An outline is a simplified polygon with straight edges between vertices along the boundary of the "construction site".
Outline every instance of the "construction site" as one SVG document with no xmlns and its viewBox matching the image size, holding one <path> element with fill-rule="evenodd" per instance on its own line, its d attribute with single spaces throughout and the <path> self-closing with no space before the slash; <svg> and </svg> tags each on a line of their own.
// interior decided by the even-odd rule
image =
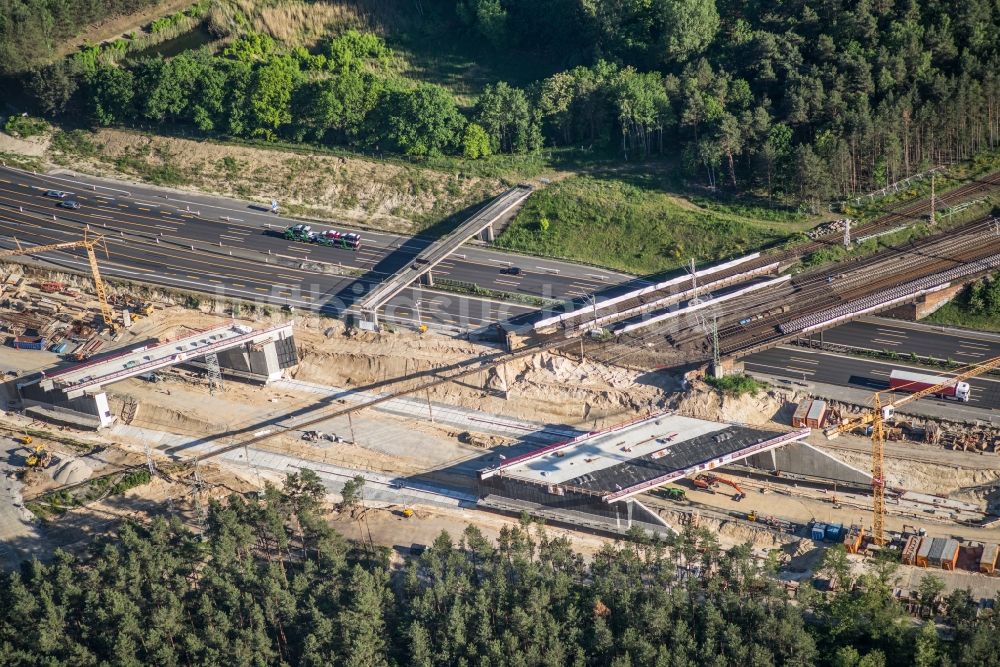
<svg viewBox="0 0 1000 667">
<path fill-rule="evenodd" d="M 6 339 L 0 348 L 10 500 L 0 523 L 7 563 L 79 544 L 118 521 L 171 513 L 199 530 L 209 501 L 236 493 L 257 495 L 292 471 L 313 470 L 335 500 L 347 484 L 362 478 L 365 539 L 404 549 L 428 543 L 441 530 L 473 524 L 492 535 L 526 514 L 571 537 L 585 554 L 632 533 L 668 537 L 695 525 L 709 529 L 724 547 L 749 543 L 761 560 L 777 554 L 782 579 L 790 589 L 811 578 L 826 549 L 841 544 L 859 568 L 865 559 L 887 554 L 902 565 L 897 596 L 905 602 L 921 576 L 932 569 L 952 588 L 972 588 L 987 597 L 1000 590 L 995 573 L 1000 533 L 1000 431 L 992 420 L 1000 355 L 992 338 L 900 328 L 894 319 L 860 319 L 949 290 L 996 267 L 991 249 L 971 242 L 994 222 L 965 225 L 953 242 L 932 237 L 914 245 L 914 252 L 938 258 L 898 270 L 902 254 L 857 261 L 850 274 L 830 267 L 790 280 L 783 263 L 795 258 L 757 253 L 654 283 L 619 285 L 596 297 L 504 318 L 502 309 L 463 329 L 429 325 L 420 315 L 430 298 L 416 290 L 409 327 L 389 326 L 388 316 L 418 283 L 427 288 L 471 235 L 483 234 L 532 192 L 522 185 L 501 195 L 440 243 L 428 245 L 357 302 L 359 317 L 320 306 L 298 309 L 287 292 L 257 300 L 235 298 L 224 289 L 190 291 L 122 279 L 121 248 L 162 243 L 96 235 L 86 228 L 80 239 L 0 249 L 1 266 L 0 326 Z M 821 373 L 824 364 L 840 369 L 858 362 L 844 323 L 871 328 L 873 344 L 954 345 L 958 361 L 932 376 L 893 357 L 831 385 Z M 717 379 L 741 371 L 759 379 L 751 391 L 731 393 Z M 330 511 L 329 519 L 351 538 L 357 516 Z M 851 221 L 840 220 L 813 235 L 817 238 L 850 232 Z M 322 265 L 278 258 L 275 270 L 294 271 Z M 812 337 L 828 329 L 840 357 Z M 874 223 L 873 229 L 896 228 L 894 219 Z M 119 273 L 106 285 L 101 268 Z M 517 275 L 508 260 L 501 275 Z"/>
<path fill-rule="evenodd" d="M 462 380 L 425 387 L 429 375 L 473 359 L 492 360 L 497 350 L 433 334 L 361 332 L 322 318 L 259 313 L 256 321 L 235 317 L 232 304 L 212 303 L 193 310 L 168 294 L 108 294 L 109 315 L 99 305 L 91 277 L 50 274 L 8 264 L 0 315 L 8 340 L 2 349 L 9 468 L 24 478 L 10 487 L 17 515 L 6 518 L 8 559 L 70 544 L 119 518 L 174 511 L 196 526 L 207 500 L 233 492 L 250 493 L 298 468 L 316 469 L 333 494 L 359 472 L 368 480 L 365 500 L 376 535 L 394 545 L 426 542 L 440 527 L 470 522 L 494 529 L 527 511 L 593 548 L 603 540 L 637 528 L 666 534 L 692 524 L 712 527 L 723 543 L 751 542 L 761 554 L 780 549 L 789 586 L 807 574 L 823 549 L 838 543 L 862 557 L 881 549 L 895 550 L 914 580 L 928 567 L 948 573 L 954 586 L 991 587 L 1000 535 L 992 523 L 1000 513 L 1000 474 L 994 458 L 1000 432 L 930 420 L 894 420 L 888 411 L 835 403 L 777 390 L 738 399 L 721 396 L 694 377 L 664 375 L 655 379 L 564 353 L 540 352 L 464 375 Z M 35 379 L 84 378 L 103 363 L 112 374 L 138 368 L 120 359 L 208 331 L 231 331 L 234 337 L 287 328 L 294 332 L 294 358 L 274 375 L 252 376 L 225 362 L 214 368 L 201 357 L 166 358 L 162 366 L 100 381 L 109 417 L 104 424 L 85 424 L 84 413 L 30 398 Z M 881 432 L 885 459 L 881 484 L 873 483 L 869 433 Z M 137 472 L 148 471 L 146 482 L 117 497 L 108 491 Z M 28 518 L 25 507 L 46 519 Z M 913 392 L 895 402 L 917 400 Z"/>
</svg>

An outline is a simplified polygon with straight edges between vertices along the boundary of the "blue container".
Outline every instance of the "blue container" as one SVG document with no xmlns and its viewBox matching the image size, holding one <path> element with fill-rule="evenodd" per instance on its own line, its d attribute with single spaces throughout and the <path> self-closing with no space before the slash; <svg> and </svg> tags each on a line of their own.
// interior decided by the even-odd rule
<svg viewBox="0 0 1000 667">
<path fill-rule="evenodd" d="M 826 536 L 826 528 L 825 524 L 816 523 L 812 526 L 811 533 L 811 539 L 814 541 L 823 541 Z"/>
<path fill-rule="evenodd" d="M 841 537 L 843 527 L 841 523 L 827 525 L 826 530 L 826 539 L 830 541 L 838 541 Z"/>
</svg>

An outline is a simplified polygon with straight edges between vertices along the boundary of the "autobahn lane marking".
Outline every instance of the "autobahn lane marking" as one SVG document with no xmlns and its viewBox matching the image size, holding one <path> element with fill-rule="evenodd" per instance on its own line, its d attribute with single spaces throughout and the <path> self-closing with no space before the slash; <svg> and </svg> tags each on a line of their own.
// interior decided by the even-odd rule
<svg viewBox="0 0 1000 667">
<path fill-rule="evenodd" d="M 148 246 L 153 250 L 152 255 L 158 258 L 160 264 L 174 268 L 181 268 L 167 262 L 162 258 L 168 258 L 183 262 L 203 264 L 213 268 L 218 266 L 218 261 L 204 261 L 199 257 L 217 257 L 217 255 L 198 250 L 193 252 L 177 249 L 182 255 L 174 254 L 167 248 L 149 241 L 139 239 L 132 242 L 139 245 Z M 31 225 L 31 234 L 38 237 L 55 241 L 62 240 L 37 230 L 57 231 L 66 234 L 73 234 L 84 231 L 64 220 L 55 224 L 66 228 L 70 231 L 60 230 L 53 230 L 49 227 L 41 227 L 36 224 Z M 271 274 L 260 270 L 260 262 L 242 258 L 228 257 L 228 261 L 232 263 L 235 269 L 261 275 L 270 278 Z M 0 215 L 0 219 L 7 219 L 17 225 L 24 224 L 24 221 Z M 122 242 L 114 237 L 108 237 L 119 249 L 125 247 Z M 137 257 L 119 252 L 124 256 L 137 260 L 148 261 L 148 257 Z M 303 277 L 311 274 L 305 270 L 290 268 L 288 270 L 299 271 Z"/>
<path fill-rule="evenodd" d="M 880 343 L 885 345 L 896 346 L 903 344 L 904 341 L 896 340 L 888 340 L 880 338 L 873 338 L 872 342 L 876 343 Z"/>
<path fill-rule="evenodd" d="M 804 373 L 808 375 L 814 375 L 815 371 L 800 369 L 789 367 L 775 366 L 770 364 L 766 364 L 758 362 L 748 362 L 744 365 L 751 366 L 756 366 L 756 367 L 773 369 L 784 372 L 796 371 L 800 374 Z"/>
<path fill-rule="evenodd" d="M 881 327 L 876 327 L 876 330 L 880 333 L 887 336 L 900 337 L 907 337 L 907 333 L 903 331 L 896 329 L 888 329 Z"/>
<path fill-rule="evenodd" d="M 802 363 L 814 365 L 818 365 L 820 362 L 817 360 L 811 360 L 803 359 L 796 357 L 790 357 L 790 360 L 800 363 Z"/>
<path fill-rule="evenodd" d="M 119 224 L 139 227 L 145 229 L 153 229 L 149 225 L 139 221 L 157 222 L 162 220 L 162 215 L 171 216 L 171 212 L 159 211 L 161 217 L 143 215 L 131 212 L 124 211 L 124 217 L 114 218 Z M 7 198 L 11 202 L 17 202 L 20 207 L 33 207 L 36 212 L 46 212 L 46 208 L 42 205 L 49 200 L 40 200 L 36 197 L 29 199 L 20 199 L 14 196 Z M 97 214 L 89 212 L 94 209 L 84 209 L 74 214 L 83 217 L 89 217 Z M 118 202 L 117 207 L 125 209 L 131 209 L 130 204 Z M 25 193 L 7 190 L 0 190 L 13 195 L 24 195 Z M 107 208 L 113 210 L 110 206 L 99 206 L 95 208 Z M 82 201 L 85 197 L 76 197 Z"/>
<path fill-rule="evenodd" d="M 976 348 L 980 349 L 987 350 L 991 349 L 991 346 L 983 344 L 971 342 L 959 339 L 959 347 L 967 347 L 976 349 Z"/>
<path fill-rule="evenodd" d="M 202 253 L 185 252 L 183 256 L 175 255 L 164 251 L 161 247 L 140 241 L 138 245 L 146 245 L 151 246 L 149 253 L 143 256 L 132 255 L 128 252 L 130 248 L 111 236 L 110 241 L 115 247 L 114 255 L 142 262 L 150 262 L 159 267 L 159 270 L 171 270 L 180 275 L 187 271 L 191 270 L 191 266 L 183 266 L 167 262 L 164 258 L 174 259 L 189 264 L 201 264 L 212 270 L 216 270 L 220 267 L 218 261 L 210 262 L 201 259 Z M 272 274 L 255 268 L 260 264 L 242 260 L 236 260 L 240 263 L 229 270 L 264 276 L 258 281 L 265 283 L 273 282 Z M 32 230 L 31 235 L 47 240 L 58 241 L 63 240 Z M 139 270 L 155 273 L 154 271 L 137 267 L 129 267 Z M 282 287 L 294 287 L 289 285 L 277 284 Z M 70 233 L 62 230 L 53 230 L 63 233 Z M 248 263 L 252 266 L 242 266 Z"/>
<path fill-rule="evenodd" d="M 128 251 L 125 243 L 109 236 L 109 241 L 115 245 L 115 255 L 143 263 L 150 263 L 157 267 L 164 279 L 169 277 L 161 272 L 183 275 L 186 267 L 189 271 L 192 264 L 203 265 L 212 270 L 218 270 L 220 255 L 199 250 L 191 252 L 184 250 L 167 248 L 157 245 L 154 250 L 152 242 L 144 239 L 131 240 L 131 244 L 155 251 L 138 257 Z M 230 256 L 225 260 L 232 265 L 226 268 L 230 271 L 264 277 L 253 279 L 265 283 L 270 283 L 272 274 L 259 269 L 260 262 Z M 27 225 L 33 238 L 45 238 L 57 241 L 63 240 L 41 232 L 52 228 L 39 224 L 40 214 L 29 214 L 27 219 L 10 219 L 15 226 Z M 59 233 L 68 235 L 82 232 L 82 222 L 63 218 L 55 224 L 66 229 L 54 230 Z M 509 309 L 510 304 L 482 298 L 466 296 L 457 298 L 459 302 L 488 304 L 492 306 L 499 305 Z M 344 288 L 345 283 L 360 281 L 344 277 L 316 293 L 321 295 Z M 289 268 L 305 276 L 314 274 L 303 269 Z M 133 271 L 139 270 L 149 273 L 157 273 L 153 270 L 132 266 Z M 513 310 L 528 312 L 529 308 L 518 307 Z M 168 259 L 183 263 L 183 267 L 168 261 Z M 240 277 L 238 273 L 231 273 L 227 277 Z M 371 281 L 359 280 L 363 283 Z"/>
<path fill-rule="evenodd" d="M 244 238 L 242 237 L 231 236 L 225 235 L 220 235 L 220 238 L 234 241 L 239 242 L 244 242 Z"/>
<path fill-rule="evenodd" d="M 117 207 L 121 209 L 122 217 L 117 218 L 120 225 L 128 227 L 134 227 L 142 229 L 155 229 L 136 220 L 154 220 L 152 221 L 172 220 L 176 218 L 170 218 L 175 214 L 171 211 L 160 210 L 156 212 L 160 215 L 154 217 L 146 216 L 134 212 L 136 208 L 141 209 L 144 207 L 132 207 L 128 204 L 121 202 L 117 202 Z M 239 225 L 252 231 L 244 232 L 238 232 L 230 226 L 230 230 L 236 233 L 241 233 L 249 235 L 252 233 L 258 233 L 264 231 L 259 225 Z M 390 238 L 388 235 L 368 230 L 360 230 L 370 237 L 379 239 Z M 394 250 L 391 244 L 384 249 L 378 246 L 378 252 L 371 252 L 372 256 L 383 257 L 385 252 Z M 83 218 L 90 218 L 96 214 L 81 212 L 79 215 Z M 150 206 L 158 206 L 150 202 L 139 200 L 134 203 L 146 204 Z M 310 252 L 307 248 L 295 248 L 295 250 L 299 250 L 303 255 Z M 194 217 L 183 212 L 179 217 L 186 219 L 191 219 Z M 185 240 L 199 242 L 206 242 L 206 239 L 183 239 Z M 99 201 L 103 204 L 116 200 L 112 199 L 102 199 Z M 558 270 L 552 269 L 547 272 L 550 275 Z M 37 202 L 33 201 L 29 205 L 38 206 Z M 45 189 L 37 186 L 30 187 L 43 190 Z M 214 224 L 221 224 L 214 221 L 205 220 Z M 214 208 L 222 208 L 212 205 L 204 204 Z M 402 239 L 393 237 L 397 243 Z M 475 265 L 481 265 L 481 262 L 474 262 Z M 509 263 L 509 260 L 503 260 L 503 263 Z M 171 198 L 171 203 L 178 201 Z M 281 223 L 288 222 L 282 218 Z M 162 227 L 156 227 L 156 229 L 166 229 Z M 107 218 L 99 218 L 103 220 L 107 220 Z M 127 194 L 127 191 L 121 190 Z M 367 252 L 366 249 L 361 252 Z M 170 230 L 174 233 L 178 232 Z M 492 260 L 496 262 L 500 260 Z M 182 202 L 185 200 L 178 200 Z M 106 227 L 108 225 L 101 225 Z"/>
</svg>

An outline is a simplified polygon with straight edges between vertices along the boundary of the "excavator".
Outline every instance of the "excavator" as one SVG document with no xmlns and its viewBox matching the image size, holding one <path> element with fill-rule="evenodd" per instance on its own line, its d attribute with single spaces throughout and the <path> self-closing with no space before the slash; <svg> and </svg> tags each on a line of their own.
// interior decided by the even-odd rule
<svg viewBox="0 0 1000 667">
<path fill-rule="evenodd" d="M 735 482 L 726 478 L 710 473 L 701 474 L 694 478 L 693 483 L 696 487 L 714 493 L 714 488 L 720 484 L 724 484 L 733 488 L 735 492 L 732 498 L 737 502 L 746 497 L 746 494 L 739 485 Z"/>
<path fill-rule="evenodd" d="M 44 470 L 52 461 L 52 454 L 43 445 L 39 444 L 33 447 L 30 454 L 26 457 L 25 464 L 28 469 L 37 470 Z"/>
</svg>

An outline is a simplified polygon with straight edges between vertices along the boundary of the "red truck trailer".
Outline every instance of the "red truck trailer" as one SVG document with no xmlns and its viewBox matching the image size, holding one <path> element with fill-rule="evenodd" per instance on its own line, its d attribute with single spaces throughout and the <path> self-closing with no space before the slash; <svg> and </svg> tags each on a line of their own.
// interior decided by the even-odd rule
<svg viewBox="0 0 1000 667">
<path fill-rule="evenodd" d="M 900 370 L 893 370 L 890 375 L 890 389 L 894 391 L 916 392 L 947 382 L 950 378 L 935 376 Z M 965 382 L 958 382 L 942 388 L 935 394 L 943 398 L 968 402 L 970 397 L 970 385 Z"/>
</svg>

